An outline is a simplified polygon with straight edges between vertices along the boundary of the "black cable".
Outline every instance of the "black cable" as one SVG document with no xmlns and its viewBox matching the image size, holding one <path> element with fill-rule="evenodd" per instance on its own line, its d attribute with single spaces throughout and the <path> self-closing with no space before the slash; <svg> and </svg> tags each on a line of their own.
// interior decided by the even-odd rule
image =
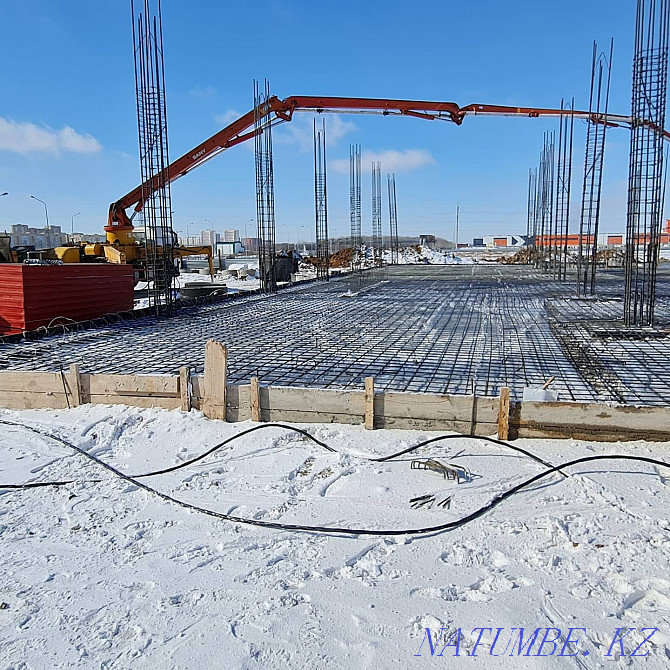
<svg viewBox="0 0 670 670">
<path fill-rule="evenodd" d="M 494 438 L 484 436 L 457 434 L 449 434 L 428 439 L 418 444 L 391 455 L 379 458 L 369 459 L 375 462 L 383 462 L 388 461 L 412 452 L 422 447 L 435 442 L 446 440 L 455 439 L 472 438 L 508 448 L 524 455 L 549 468 L 555 467 L 552 464 L 547 462 L 523 448 L 515 446 Z M 560 473 L 567 477 L 565 473 Z"/>
<path fill-rule="evenodd" d="M 193 464 L 203 459 L 237 439 L 256 431 L 267 428 L 279 428 L 295 432 L 300 434 L 332 453 L 340 453 L 333 448 L 312 435 L 305 430 L 281 423 L 264 423 L 245 430 L 230 437 L 201 454 L 181 463 L 163 469 L 131 476 L 138 479 L 170 473 Z M 394 454 L 384 457 L 367 459 L 373 462 L 385 462 L 409 453 L 429 444 L 442 440 L 470 438 L 489 442 L 523 454 L 548 468 L 553 467 L 552 464 L 521 448 L 490 437 L 472 435 L 450 434 L 428 439 Z M 4 420 L 0 420 L 0 424 L 30 428 L 23 424 Z M 31 488 L 37 484 L 0 486 L 0 488 Z M 60 485 L 72 483 L 72 481 L 54 483 L 54 485 Z M 44 486 L 49 484 L 39 484 Z"/>
<path fill-rule="evenodd" d="M 598 455 L 579 458 L 550 468 L 524 481 L 493 498 L 490 502 L 466 516 L 456 520 L 434 526 L 411 529 L 359 529 L 289 524 L 244 518 L 210 510 L 174 498 L 147 485 L 109 465 L 81 448 L 60 437 L 26 425 L 0 420 L 4 424 L 22 427 L 32 432 L 49 438 L 75 451 L 124 480 L 164 500 L 190 510 L 230 522 L 272 529 L 346 535 L 398 536 L 405 535 L 422 535 L 455 530 L 477 519 L 526 487 L 552 474 L 574 465 L 601 460 L 624 460 L 644 462 L 661 467 L 670 468 L 670 464 L 659 460 L 641 456 L 623 455 Z"/>
</svg>

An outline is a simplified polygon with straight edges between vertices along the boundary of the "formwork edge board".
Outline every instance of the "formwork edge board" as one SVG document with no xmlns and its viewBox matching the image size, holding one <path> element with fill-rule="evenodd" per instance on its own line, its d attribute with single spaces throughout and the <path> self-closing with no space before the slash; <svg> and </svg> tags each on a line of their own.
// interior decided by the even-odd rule
<svg viewBox="0 0 670 670">
<path fill-rule="evenodd" d="M 670 433 L 670 407 L 650 407 L 616 406 L 588 403 L 572 403 L 530 402 L 517 403 L 519 411 L 516 418 L 509 421 L 511 425 L 516 424 L 517 428 L 526 425 L 545 426 L 587 427 L 598 429 L 629 431 L 649 431 Z"/>
<path fill-rule="evenodd" d="M 103 405 L 125 405 L 131 407 L 146 409 L 153 408 L 159 408 L 168 410 L 181 409 L 181 399 L 177 397 L 114 395 L 94 395 L 90 397 L 90 404 Z"/>
<path fill-rule="evenodd" d="M 313 412 L 302 410 L 274 409 L 270 410 L 261 410 L 261 421 L 280 421 L 300 423 L 330 423 L 353 424 L 362 424 L 363 420 L 362 415 L 342 414 L 324 411 L 317 411 Z"/>
<path fill-rule="evenodd" d="M 357 391 L 269 386 L 270 387 L 260 387 L 259 393 L 260 397 L 261 410 L 284 410 L 317 413 L 321 411 L 329 414 L 356 415 L 363 421 L 364 409 L 364 391 Z M 249 386 L 243 387 L 248 390 Z"/>
<path fill-rule="evenodd" d="M 474 419 L 475 423 L 498 423 L 499 401 L 497 397 L 468 396 L 447 396 L 432 394 L 415 394 L 388 392 L 378 394 L 376 402 L 381 403 L 380 413 L 385 417 L 456 421 L 470 421 Z"/>
<path fill-rule="evenodd" d="M 81 381 L 84 391 L 84 395 L 100 395 L 123 394 L 138 396 L 147 395 L 166 396 L 164 395 L 179 396 L 178 376 L 152 375 L 124 375 L 102 374 L 81 374 Z"/>
<path fill-rule="evenodd" d="M 68 401 L 62 389 L 60 393 L 54 392 L 49 393 L 28 391 L 0 391 L 0 407 L 8 409 L 18 410 L 37 409 L 64 409 L 68 407 Z"/>
<path fill-rule="evenodd" d="M 649 442 L 670 442 L 670 432 L 650 429 L 631 429 L 619 427 L 594 427 L 574 425 L 536 425 L 532 423 L 526 423 L 519 426 L 515 433 L 515 439 L 562 439 L 591 440 L 601 442 L 614 442 L 643 440 Z"/>
<path fill-rule="evenodd" d="M 17 392 L 31 392 L 42 393 L 63 392 L 63 379 L 60 372 L 8 372 L 4 371 L 0 373 L 0 391 Z"/>
</svg>

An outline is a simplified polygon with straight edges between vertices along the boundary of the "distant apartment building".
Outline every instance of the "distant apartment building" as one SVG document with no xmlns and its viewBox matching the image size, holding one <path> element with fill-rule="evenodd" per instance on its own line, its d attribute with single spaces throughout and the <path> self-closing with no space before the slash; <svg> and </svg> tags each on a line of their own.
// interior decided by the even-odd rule
<svg viewBox="0 0 670 670">
<path fill-rule="evenodd" d="M 67 236 L 70 242 L 76 244 L 80 244 L 85 242 L 92 243 L 103 243 L 107 241 L 106 235 L 102 234 L 76 233 Z"/>
<path fill-rule="evenodd" d="M 251 253 L 257 253 L 259 248 L 260 240 L 259 238 L 251 237 L 246 237 L 242 239 L 242 244 L 246 252 Z"/>
<path fill-rule="evenodd" d="M 61 226 L 51 226 L 48 228 L 36 228 L 21 224 L 13 224 L 10 230 L 11 246 L 31 246 L 37 249 L 48 249 L 63 245 L 67 243 L 67 235 L 61 232 Z"/>
<path fill-rule="evenodd" d="M 235 229 L 225 229 L 223 235 L 223 242 L 229 243 L 240 242 L 240 234 L 239 230 Z"/>
<path fill-rule="evenodd" d="M 200 240 L 202 245 L 208 245 L 214 248 L 219 241 L 220 237 L 216 231 L 212 230 L 206 230 L 201 232 Z"/>
</svg>

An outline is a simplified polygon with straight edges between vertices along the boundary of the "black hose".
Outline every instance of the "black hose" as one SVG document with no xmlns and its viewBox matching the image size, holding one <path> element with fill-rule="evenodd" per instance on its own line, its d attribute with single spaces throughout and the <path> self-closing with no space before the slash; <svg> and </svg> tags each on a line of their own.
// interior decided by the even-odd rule
<svg viewBox="0 0 670 670">
<path fill-rule="evenodd" d="M 562 469 L 583 463 L 601 460 L 624 460 L 644 462 L 661 467 L 670 468 L 670 464 L 659 460 L 641 456 L 623 455 L 598 455 L 579 458 L 550 468 L 530 478 L 500 494 L 479 509 L 460 519 L 433 526 L 410 529 L 361 529 L 290 524 L 243 518 L 203 508 L 174 498 L 147 485 L 109 465 L 81 448 L 60 437 L 23 424 L 0 420 L 2 424 L 22 427 L 32 432 L 49 438 L 75 451 L 124 480 L 166 501 L 190 510 L 230 522 L 280 530 L 309 532 L 326 534 L 386 536 L 423 535 L 454 530 L 463 526 L 477 519 L 526 487 Z"/>
<path fill-rule="evenodd" d="M 299 428 L 279 423 L 263 423 L 255 426 L 232 436 L 212 447 L 203 453 L 181 463 L 162 469 L 131 476 L 138 479 L 166 474 L 191 465 L 203 459 L 237 439 L 259 430 L 269 428 L 279 428 L 298 433 L 332 453 L 340 453 L 336 450 L 304 430 Z M 384 457 L 367 459 L 373 462 L 384 462 L 404 455 L 432 443 L 442 440 L 471 438 L 488 442 L 511 449 L 524 455 L 549 468 L 554 466 L 552 464 L 523 449 L 496 439 L 482 436 L 454 434 L 449 434 L 428 439 L 394 454 Z M 28 425 L 4 420 L 0 420 L 0 424 L 22 427 L 32 429 Z M 38 486 L 32 483 L 23 485 L 0 486 L 0 488 L 29 488 Z M 60 485 L 74 483 L 70 481 L 54 483 L 54 485 Z M 38 434 L 51 436 L 37 430 Z"/>
</svg>

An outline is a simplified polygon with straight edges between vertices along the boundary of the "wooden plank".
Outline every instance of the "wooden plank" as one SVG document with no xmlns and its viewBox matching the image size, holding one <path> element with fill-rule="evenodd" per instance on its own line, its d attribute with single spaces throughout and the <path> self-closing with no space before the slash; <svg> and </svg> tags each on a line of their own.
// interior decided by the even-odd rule
<svg viewBox="0 0 670 670">
<path fill-rule="evenodd" d="M 180 403 L 180 409 L 185 412 L 191 411 L 191 394 L 190 371 L 188 367 L 181 367 L 179 371 L 179 381 Z"/>
<path fill-rule="evenodd" d="M 196 399 L 202 399 L 204 395 L 204 376 L 200 375 L 191 375 L 190 379 L 191 387 L 191 402 L 193 407 L 195 407 Z"/>
<path fill-rule="evenodd" d="M 120 395 L 113 394 L 109 395 L 94 395 L 90 397 L 90 404 L 119 405 L 126 405 L 131 407 L 144 408 L 160 408 L 170 410 L 179 409 L 181 406 L 181 399 L 177 397 L 143 396 Z"/>
<path fill-rule="evenodd" d="M 498 439 L 503 440 L 509 440 L 509 425 L 510 403 L 510 389 L 507 387 L 502 387 L 500 393 L 498 424 Z"/>
<path fill-rule="evenodd" d="M 365 389 L 364 398 L 365 410 L 364 421 L 365 429 L 370 430 L 374 430 L 374 377 L 365 377 Z"/>
<path fill-rule="evenodd" d="M 571 426 L 605 430 L 618 429 L 624 431 L 649 431 L 670 433 L 670 407 L 609 406 L 604 404 L 584 403 L 541 402 L 521 402 L 518 422 L 519 426 L 527 425 L 563 427 L 570 428 Z"/>
<path fill-rule="evenodd" d="M 360 411 L 355 415 L 350 415 L 330 413 L 323 411 L 315 412 L 311 412 L 303 410 L 288 410 L 284 409 L 270 410 L 261 409 L 263 420 L 270 422 L 318 423 L 336 423 L 354 425 L 360 425 L 361 421 Z M 261 387 L 261 399 L 264 392 L 268 387 Z"/>
<path fill-rule="evenodd" d="M 48 393 L 63 392 L 63 384 L 61 374 L 58 372 L 54 373 L 50 372 L 10 372 L 4 371 L 0 373 L 0 391 L 11 391 L 22 392 L 26 391 Z"/>
<path fill-rule="evenodd" d="M 62 390 L 62 380 L 60 393 L 46 393 L 26 391 L 0 391 L 0 407 L 11 409 L 65 409 L 68 407 L 66 395 Z"/>
<path fill-rule="evenodd" d="M 90 395 L 110 395 L 115 394 L 122 395 L 126 394 L 136 396 L 179 396 L 178 377 L 162 375 L 127 375 L 105 374 L 92 374 L 87 376 L 82 374 L 82 383 L 84 378 L 88 376 L 88 389 Z"/>
<path fill-rule="evenodd" d="M 435 421 L 456 421 L 471 422 L 474 414 L 477 422 L 497 424 L 499 407 L 498 399 L 491 397 L 455 396 L 393 392 L 383 392 L 381 400 L 383 417 L 392 418 L 425 419 Z"/>
<path fill-rule="evenodd" d="M 317 412 L 321 411 L 333 414 L 357 416 L 360 423 L 364 401 L 364 393 L 360 391 L 350 391 L 309 388 L 301 388 L 268 386 L 261 388 L 261 413 L 265 410 L 281 410 L 304 411 Z"/>
<path fill-rule="evenodd" d="M 260 408 L 259 385 L 259 381 L 258 377 L 252 377 L 250 381 L 250 400 L 249 404 L 250 408 L 251 420 L 255 422 L 260 422 Z"/>
<path fill-rule="evenodd" d="M 458 421 L 439 419 L 412 418 L 402 417 L 382 417 L 376 416 L 377 428 L 395 429 L 400 430 L 415 430 L 436 431 L 452 433 L 458 433 L 467 436 L 471 435 L 486 436 L 493 436 L 497 434 L 497 423 L 485 423 L 479 422 L 473 427 L 470 420 L 462 421 Z"/>
<path fill-rule="evenodd" d="M 206 344 L 205 354 L 204 389 L 204 396 L 202 405 L 203 413 L 210 419 L 226 420 L 226 391 L 227 369 L 227 348 L 219 342 L 210 339 Z"/>
<path fill-rule="evenodd" d="M 77 407 L 82 404 L 81 383 L 79 365 L 75 363 L 70 365 L 68 377 L 68 381 L 71 392 L 71 403 L 73 407 Z"/>
</svg>

